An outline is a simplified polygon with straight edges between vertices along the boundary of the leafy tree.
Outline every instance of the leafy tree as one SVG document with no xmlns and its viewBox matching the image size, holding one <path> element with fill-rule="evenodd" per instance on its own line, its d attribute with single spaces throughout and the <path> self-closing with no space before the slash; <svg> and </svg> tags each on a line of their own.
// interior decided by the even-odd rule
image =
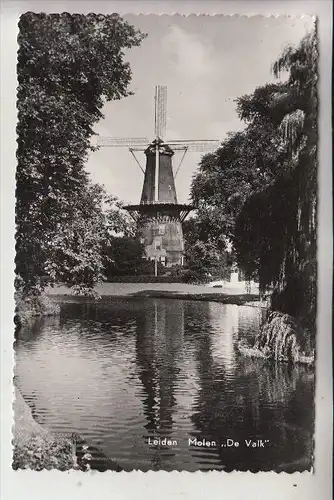
<svg viewBox="0 0 334 500">
<path fill-rule="evenodd" d="M 270 183 L 252 195 L 244 205 L 238 218 L 235 230 L 235 244 L 241 265 L 251 273 L 257 268 L 260 276 L 260 284 L 263 290 L 273 285 L 275 289 L 272 299 L 273 308 L 294 315 L 306 326 L 314 331 L 316 315 L 316 236 L 317 168 L 316 149 L 317 127 L 316 88 L 316 37 L 314 33 L 305 37 L 297 48 L 288 47 L 274 64 L 273 69 L 276 76 L 283 70 L 289 73 L 287 88 L 289 90 L 283 98 L 286 111 L 274 125 L 284 144 L 288 167 L 284 170 Z"/>
<path fill-rule="evenodd" d="M 278 167 L 284 164 L 284 154 L 282 150 L 280 137 L 274 130 L 272 124 L 265 123 L 251 123 L 244 131 L 229 135 L 214 155 L 205 155 L 200 164 L 199 173 L 193 178 L 191 193 L 193 201 L 198 208 L 198 215 L 210 237 L 214 239 L 218 247 L 221 240 L 225 242 L 227 238 L 233 238 L 235 219 L 247 197 L 254 191 L 270 181 L 276 175 Z M 268 99 L 270 95 L 267 88 Z"/>
<path fill-rule="evenodd" d="M 73 211 L 70 225 L 67 220 L 59 228 L 53 239 L 46 243 L 49 257 L 45 264 L 45 270 L 49 279 L 66 283 L 71 286 L 74 293 L 91 293 L 96 281 L 102 281 L 106 275 L 106 265 L 109 261 L 108 248 L 113 245 L 115 241 L 121 240 L 125 232 L 134 231 L 133 227 L 129 223 L 129 215 L 122 208 L 122 204 L 117 198 L 108 196 L 102 187 L 96 184 L 90 184 L 79 198 L 73 202 Z M 115 237 L 116 233 L 120 236 Z M 134 240 L 128 237 L 130 241 Z"/>
<path fill-rule="evenodd" d="M 139 235 L 139 230 L 137 224 L 127 211 L 124 208 L 124 203 L 114 196 L 107 196 L 105 199 L 105 204 L 106 206 L 105 213 L 108 235 L 118 234 L 129 238 L 136 239 Z"/>
<path fill-rule="evenodd" d="M 113 276 L 127 276 L 141 274 L 143 265 L 144 249 L 143 245 L 141 244 L 139 240 L 132 237 L 126 236 L 119 237 L 115 236 L 111 236 L 105 249 L 104 253 L 107 259 L 106 266 L 106 275 L 108 280 L 112 280 Z"/>
<path fill-rule="evenodd" d="M 237 112 L 247 127 L 242 131 L 229 135 L 215 154 L 207 155 L 202 159 L 199 170 L 192 183 L 192 200 L 199 207 L 198 218 L 204 229 L 199 239 L 205 244 L 209 241 L 216 245 L 221 239 L 228 238 L 233 242 L 235 257 L 248 278 L 258 277 L 262 291 L 275 288 L 272 300 L 272 307 L 295 316 L 313 330 L 315 322 L 316 288 L 316 208 L 317 172 L 316 149 L 317 130 L 316 101 L 316 38 L 313 32 L 304 38 L 297 48 L 288 47 L 273 65 L 273 71 L 277 78 L 282 71 L 289 73 L 286 83 L 272 84 L 257 88 L 253 94 L 240 97 L 237 101 Z"/>
<path fill-rule="evenodd" d="M 286 86 L 281 85 L 268 85 L 256 89 L 252 96 L 244 96 L 237 100 L 237 111 L 239 115 L 247 124 L 246 128 L 240 132 L 230 133 L 219 149 L 213 154 L 204 156 L 200 164 L 198 173 L 194 176 L 191 189 L 192 201 L 198 208 L 197 214 L 198 238 L 201 243 L 202 249 L 206 248 L 208 252 L 215 251 L 220 260 L 225 262 L 230 266 L 231 260 L 235 261 L 237 256 L 232 251 L 232 256 L 225 253 L 227 244 L 233 242 L 235 234 L 235 223 L 246 200 L 255 192 L 272 181 L 282 171 L 287 168 L 286 162 L 287 158 L 282 138 L 274 126 L 282 114 L 282 109 L 278 102 L 286 92 Z M 255 265 L 251 272 L 246 273 L 247 277 L 257 277 L 257 270 Z"/>
<path fill-rule="evenodd" d="M 201 217 L 194 217 L 188 220 L 183 223 L 183 230 L 185 242 L 185 252 L 186 268 L 194 272 L 199 278 L 210 276 L 214 279 L 215 277 L 224 278 L 228 278 L 231 266 L 231 259 L 230 254 L 227 248 L 227 240 L 222 238 L 218 241 L 211 237 L 210 229 L 217 221 L 213 223 L 209 216 L 205 219 L 202 212 Z M 211 226 L 207 226 L 210 222 Z"/>
<path fill-rule="evenodd" d="M 100 187 L 92 185 L 84 168 L 91 145 L 92 127 L 103 116 L 101 110 L 105 102 L 129 95 L 128 86 L 131 79 L 131 71 L 128 63 L 124 62 L 124 50 L 139 45 L 144 36 L 116 14 L 108 15 L 33 14 L 29 12 L 21 16 L 19 24 L 18 77 L 17 106 L 18 110 L 16 196 L 17 251 L 16 266 L 18 281 L 26 292 L 57 280 L 63 280 L 71 285 L 80 285 L 90 288 L 101 278 L 102 268 L 100 250 L 105 233 L 103 226 L 105 220 L 102 211 L 107 201 Z M 109 211 L 109 226 L 113 213 Z M 121 222 L 114 219 L 114 226 Z"/>
</svg>

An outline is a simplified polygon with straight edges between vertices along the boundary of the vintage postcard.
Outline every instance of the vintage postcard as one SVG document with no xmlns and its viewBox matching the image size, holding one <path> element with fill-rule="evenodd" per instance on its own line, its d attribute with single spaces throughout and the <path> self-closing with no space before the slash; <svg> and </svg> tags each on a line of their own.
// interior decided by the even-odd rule
<svg viewBox="0 0 334 500">
<path fill-rule="evenodd" d="M 71 12 L 25 11 L 19 15 L 17 36 L 17 122 L 15 298 L 13 470 L 100 472 L 257 472 L 313 473 L 315 452 L 315 375 L 317 364 L 318 312 L 317 235 L 319 207 L 318 94 L 319 43 L 316 16 L 148 15 L 80 11 L 79 1 Z"/>
</svg>

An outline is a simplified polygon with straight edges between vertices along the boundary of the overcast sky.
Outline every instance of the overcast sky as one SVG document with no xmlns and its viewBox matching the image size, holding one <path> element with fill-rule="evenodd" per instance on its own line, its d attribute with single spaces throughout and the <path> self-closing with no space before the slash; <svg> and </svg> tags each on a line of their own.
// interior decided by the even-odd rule
<svg viewBox="0 0 334 500">
<path fill-rule="evenodd" d="M 252 93 L 255 87 L 274 81 L 270 66 L 287 44 L 297 44 L 313 26 L 312 18 L 213 16 L 146 16 L 126 15 L 125 20 L 149 35 L 140 46 L 127 52 L 126 58 L 130 63 L 134 75 L 130 87 L 135 95 L 107 104 L 104 109 L 105 119 L 96 124 L 95 131 L 101 135 L 115 137 L 143 137 L 154 138 L 154 89 L 157 84 L 168 86 L 167 109 L 167 139 L 224 139 L 229 132 L 238 130 L 243 126 L 236 114 L 234 99 L 244 94 Z M 108 192 L 127 202 L 139 203 L 143 179 L 142 173 L 127 149 L 108 147 L 92 153 L 87 166 L 93 180 L 105 185 Z M 197 168 L 201 154 L 188 153 L 176 180 L 178 202 L 188 202 L 191 177 Z M 174 161 L 176 167 L 181 153 L 176 153 Z M 144 155 L 140 152 L 139 158 L 144 165 Z"/>
</svg>

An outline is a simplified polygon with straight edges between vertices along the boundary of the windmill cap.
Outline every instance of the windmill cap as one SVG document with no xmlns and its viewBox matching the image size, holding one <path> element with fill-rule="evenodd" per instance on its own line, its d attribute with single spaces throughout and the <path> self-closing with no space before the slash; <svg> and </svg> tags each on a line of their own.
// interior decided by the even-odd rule
<svg viewBox="0 0 334 500">
<path fill-rule="evenodd" d="M 174 150 L 166 143 L 161 139 L 158 137 L 152 141 L 148 147 L 145 151 L 145 154 L 155 154 L 156 152 L 156 147 L 158 144 L 159 148 L 159 153 L 164 154 L 170 155 L 174 155 Z"/>
</svg>

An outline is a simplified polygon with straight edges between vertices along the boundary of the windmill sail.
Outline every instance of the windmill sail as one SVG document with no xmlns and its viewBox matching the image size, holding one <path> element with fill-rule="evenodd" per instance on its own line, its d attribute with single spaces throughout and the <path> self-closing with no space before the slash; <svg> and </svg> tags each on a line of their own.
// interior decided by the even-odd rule
<svg viewBox="0 0 334 500">
<path fill-rule="evenodd" d="M 155 134 L 156 138 L 164 139 L 166 134 L 167 104 L 167 86 L 158 85 L 155 89 Z"/>
<path fill-rule="evenodd" d="M 140 147 L 141 146 L 146 147 L 149 143 L 148 138 L 144 137 L 140 138 L 126 137 L 109 137 L 97 136 L 97 145 L 105 147 L 129 147 L 136 146 Z"/>
<path fill-rule="evenodd" d="M 164 139 L 166 131 L 167 95 L 167 86 L 158 85 L 155 89 L 155 134 L 156 138 L 155 151 L 155 201 L 157 202 L 159 198 L 159 174 L 160 166 L 159 141 Z"/>
<path fill-rule="evenodd" d="M 208 152 L 212 152 L 219 148 L 222 143 L 218 140 L 180 140 L 176 141 L 168 141 L 168 143 L 173 150 L 182 150 L 186 149 L 189 152 L 200 152 L 204 153 Z"/>
</svg>

